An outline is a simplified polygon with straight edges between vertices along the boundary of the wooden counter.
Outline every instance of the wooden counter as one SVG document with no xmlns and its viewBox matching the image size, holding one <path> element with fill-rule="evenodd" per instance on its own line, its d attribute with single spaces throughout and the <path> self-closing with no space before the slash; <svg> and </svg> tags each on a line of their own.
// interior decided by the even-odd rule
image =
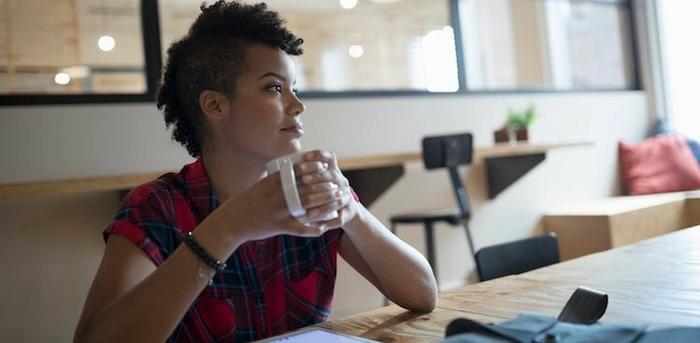
<svg viewBox="0 0 700 343">
<path fill-rule="evenodd" d="M 155 172 L 124 175 L 92 177 L 66 180 L 0 184 L 0 198 L 47 195 L 65 193 L 95 191 L 114 191 L 127 190 L 152 180 L 166 172 Z M 546 144 L 501 144 L 485 147 L 476 147 L 474 159 L 480 159 L 541 153 L 556 148 L 593 145 L 591 142 L 570 142 Z M 369 156 L 341 157 L 339 163 L 342 170 L 347 171 L 368 169 L 402 165 L 406 163 L 420 162 L 422 158 L 420 152 L 406 152 L 408 153 L 386 154 Z"/>
</svg>

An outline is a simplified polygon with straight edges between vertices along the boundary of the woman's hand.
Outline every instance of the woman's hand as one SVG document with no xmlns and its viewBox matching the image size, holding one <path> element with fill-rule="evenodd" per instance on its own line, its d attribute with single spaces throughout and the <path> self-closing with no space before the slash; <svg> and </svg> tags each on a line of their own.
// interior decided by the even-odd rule
<svg viewBox="0 0 700 343">
<path fill-rule="evenodd" d="M 321 168 L 314 172 L 306 173 L 300 170 L 299 179 L 299 191 L 302 198 L 302 202 L 307 210 L 307 220 L 325 226 L 329 229 L 341 227 L 355 218 L 358 212 L 358 207 L 353 197 L 348 180 L 342 173 L 338 166 L 336 155 L 331 152 L 318 150 L 305 153 L 303 157 L 304 163 L 320 163 L 328 168 Z M 332 191 L 332 198 L 322 195 L 318 195 L 325 201 L 314 202 L 310 201 L 314 194 L 327 194 Z M 327 214 L 333 212 L 337 212 L 339 216 L 335 219 L 326 221 L 321 221 Z M 333 189 L 329 188 L 328 183 L 336 186 Z"/>
<path fill-rule="evenodd" d="M 328 224 L 323 222 L 305 224 L 290 215 L 285 199 L 280 180 L 280 172 L 266 176 L 246 191 L 237 196 L 229 198 L 221 207 L 223 211 L 227 213 L 228 221 L 237 223 L 244 231 L 237 234 L 242 235 L 245 240 L 258 240 L 281 234 L 306 237 L 315 237 L 321 235 L 330 228 Z M 315 159 L 294 164 L 294 168 L 300 185 L 299 179 L 308 178 L 319 181 L 298 188 L 304 209 L 315 208 L 322 208 L 338 201 L 340 196 L 337 184 L 332 181 L 326 180 L 328 174 L 329 164 Z"/>
</svg>

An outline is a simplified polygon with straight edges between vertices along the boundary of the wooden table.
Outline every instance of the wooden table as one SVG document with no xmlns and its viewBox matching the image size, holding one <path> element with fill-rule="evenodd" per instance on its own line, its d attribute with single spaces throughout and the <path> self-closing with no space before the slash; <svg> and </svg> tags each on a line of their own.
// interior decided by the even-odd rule
<svg viewBox="0 0 700 343">
<path fill-rule="evenodd" d="M 520 275 L 507 277 L 468 286 L 457 291 L 440 294 L 437 309 L 429 314 L 410 313 L 396 306 L 391 306 L 364 313 L 330 321 L 320 325 L 332 330 L 385 342 L 436 342 L 444 337 L 444 329 L 451 320 L 460 317 L 489 322 L 499 322 L 513 318 L 519 313 L 538 313 L 556 317 L 577 286 L 582 285 L 606 292 L 609 296 L 609 306 L 601 321 L 612 323 L 648 324 L 654 327 L 685 325 L 700 326 L 700 225 L 634 244 L 583 257 Z"/>
</svg>

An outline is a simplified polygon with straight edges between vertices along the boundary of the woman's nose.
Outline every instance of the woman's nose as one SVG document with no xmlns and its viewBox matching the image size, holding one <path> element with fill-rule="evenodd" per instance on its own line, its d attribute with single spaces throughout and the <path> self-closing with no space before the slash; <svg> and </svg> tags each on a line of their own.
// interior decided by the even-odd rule
<svg viewBox="0 0 700 343">
<path fill-rule="evenodd" d="M 293 116 L 297 116 L 302 114 L 305 110 L 305 106 L 303 102 L 295 95 L 297 94 L 293 94 L 292 103 L 290 104 L 288 114 Z"/>
</svg>

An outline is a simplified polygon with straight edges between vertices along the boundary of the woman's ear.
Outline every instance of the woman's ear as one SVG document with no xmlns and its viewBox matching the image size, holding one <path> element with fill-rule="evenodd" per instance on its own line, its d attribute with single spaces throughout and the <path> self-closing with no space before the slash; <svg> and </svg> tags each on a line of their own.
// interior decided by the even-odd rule
<svg viewBox="0 0 700 343">
<path fill-rule="evenodd" d="M 223 93 L 212 90 L 203 90 L 199 96 L 199 106 L 205 116 L 211 120 L 220 120 L 225 119 L 229 111 L 230 101 Z"/>
</svg>

